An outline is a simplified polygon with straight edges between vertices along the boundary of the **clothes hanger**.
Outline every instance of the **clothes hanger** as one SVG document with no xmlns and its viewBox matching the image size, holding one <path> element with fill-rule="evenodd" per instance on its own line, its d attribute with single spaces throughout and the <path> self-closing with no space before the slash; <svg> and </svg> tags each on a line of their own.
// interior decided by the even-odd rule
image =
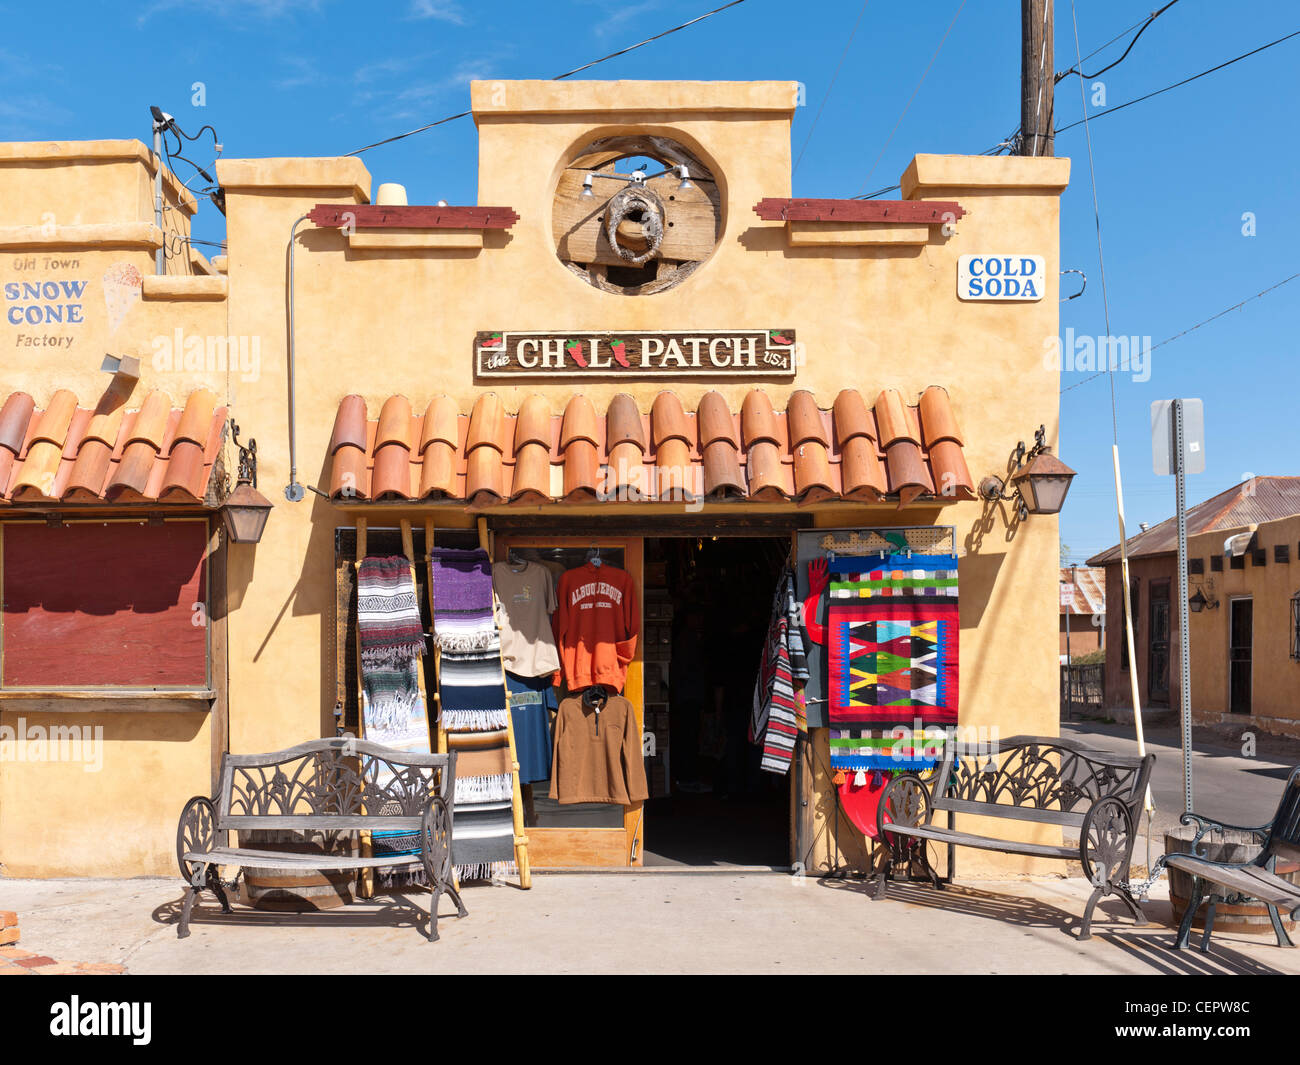
<svg viewBox="0 0 1300 1065">
<path fill-rule="evenodd" d="M 594 566 L 598 568 L 602 566 L 603 562 L 600 556 L 600 549 L 594 542 L 589 549 L 586 558 Z"/>
</svg>

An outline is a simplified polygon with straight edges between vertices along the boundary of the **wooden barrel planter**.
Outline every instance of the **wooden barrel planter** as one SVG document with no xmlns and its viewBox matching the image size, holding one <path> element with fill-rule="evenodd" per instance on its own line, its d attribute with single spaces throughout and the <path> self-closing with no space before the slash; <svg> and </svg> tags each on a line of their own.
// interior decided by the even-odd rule
<svg viewBox="0 0 1300 1065">
<path fill-rule="evenodd" d="M 352 902 L 356 871 L 324 871 L 268 866 L 244 866 L 242 882 L 243 902 L 258 909 L 282 912 L 309 912 L 336 908 Z M 353 856 L 357 853 L 357 842 L 353 834 L 290 831 L 286 830 L 252 830 L 240 833 L 240 845 L 256 849 L 300 853 L 326 853 Z"/>
<path fill-rule="evenodd" d="M 1272 935 L 1272 927 L 1266 906 L 1258 901 L 1235 905 L 1221 904 L 1216 905 L 1215 931 L 1250 934 L 1255 933 Z M 1262 845 L 1253 834 L 1236 830 L 1207 833 L 1201 842 L 1205 857 L 1217 861 L 1241 863 L 1253 860 L 1260 852 Z M 1173 909 L 1173 923 L 1176 927 L 1181 921 L 1191 896 L 1193 878 L 1187 873 L 1170 867 L 1168 871 L 1170 896 Z M 1165 832 L 1165 853 L 1191 853 L 1191 846 L 1196 830 L 1191 827 L 1182 826 Z M 1300 885 L 1300 864 L 1279 861 L 1275 869 L 1279 876 Z M 1193 922 L 1193 927 L 1202 929 L 1207 906 L 1202 904 Z M 1283 913 L 1283 923 L 1288 932 L 1294 931 L 1297 922 L 1287 920 Z"/>
</svg>

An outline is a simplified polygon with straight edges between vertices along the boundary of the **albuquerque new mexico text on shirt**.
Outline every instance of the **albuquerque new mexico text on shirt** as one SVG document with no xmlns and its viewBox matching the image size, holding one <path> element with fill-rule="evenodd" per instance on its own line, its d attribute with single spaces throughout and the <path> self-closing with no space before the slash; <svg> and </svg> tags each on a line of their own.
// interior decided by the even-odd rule
<svg viewBox="0 0 1300 1065">
<path fill-rule="evenodd" d="M 571 592 L 569 605 L 584 610 L 599 606 L 606 607 L 621 606 L 623 594 L 621 589 L 615 585 L 604 581 L 593 581 L 577 587 Z M 603 601 L 594 597 L 607 597 Z"/>
</svg>

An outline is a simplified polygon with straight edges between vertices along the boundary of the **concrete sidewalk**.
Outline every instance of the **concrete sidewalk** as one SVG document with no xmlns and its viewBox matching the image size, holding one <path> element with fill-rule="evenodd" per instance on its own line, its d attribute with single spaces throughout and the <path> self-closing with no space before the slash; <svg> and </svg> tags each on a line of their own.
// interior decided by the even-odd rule
<svg viewBox="0 0 1300 1065">
<path fill-rule="evenodd" d="M 1080 879 L 964 883 L 939 892 L 922 885 L 892 884 L 890 899 L 873 901 L 864 882 L 821 882 L 773 873 L 629 873 L 537 875 L 531 892 L 507 885 L 466 888 L 469 917 L 458 921 L 444 900 L 439 943 L 428 943 L 423 934 L 424 894 L 407 901 L 383 898 L 316 915 L 260 913 L 238 905 L 228 917 L 205 895 L 195 913 L 191 937 L 180 942 L 175 927 L 182 895 L 180 879 L 0 881 L 0 906 L 20 913 L 25 951 L 125 965 L 129 974 L 340 973 L 799 973 L 803 972 L 964 973 L 1300 974 L 1300 950 L 1278 949 L 1268 937 L 1215 933 L 1211 954 L 1172 951 L 1166 885 L 1159 883 L 1145 909 L 1155 925 L 1138 929 L 1110 899 L 1099 907 L 1090 942 L 1073 938 L 1090 888 Z"/>
</svg>

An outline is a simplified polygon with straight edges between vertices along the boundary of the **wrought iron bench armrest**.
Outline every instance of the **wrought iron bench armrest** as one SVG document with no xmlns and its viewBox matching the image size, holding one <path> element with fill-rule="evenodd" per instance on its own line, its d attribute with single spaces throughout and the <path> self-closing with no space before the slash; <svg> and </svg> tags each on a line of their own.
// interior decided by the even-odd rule
<svg viewBox="0 0 1300 1065">
<path fill-rule="evenodd" d="M 914 826 L 931 824 L 935 810 L 931 798 L 930 790 L 916 773 L 903 773 L 889 782 L 880 797 L 877 807 L 877 827 L 882 839 L 890 823 Z M 885 822 L 887 812 L 892 817 L 892 822 Z"/>
<path fill-rule="evenodd" d="M 1218 821 L 1195 813 L 1185 812 L 1180 817 L 1180 825 L 1197 827 L 1197 832 L 1191 843 L 1190 853 L 1198 857 L 1205 858 L 1206 854 L 1200 847 L 1201 840 L 1207 833 L 1215 831 L 1238 831 L 1251 833 L 1257 836 L 1259 845 L 1263 846 L 1272 827 L 1271 823 L 1260 826 L 1242 826 Z M 1250 862 L 1243 864 L 1254 864 Z"/>
</svg>

